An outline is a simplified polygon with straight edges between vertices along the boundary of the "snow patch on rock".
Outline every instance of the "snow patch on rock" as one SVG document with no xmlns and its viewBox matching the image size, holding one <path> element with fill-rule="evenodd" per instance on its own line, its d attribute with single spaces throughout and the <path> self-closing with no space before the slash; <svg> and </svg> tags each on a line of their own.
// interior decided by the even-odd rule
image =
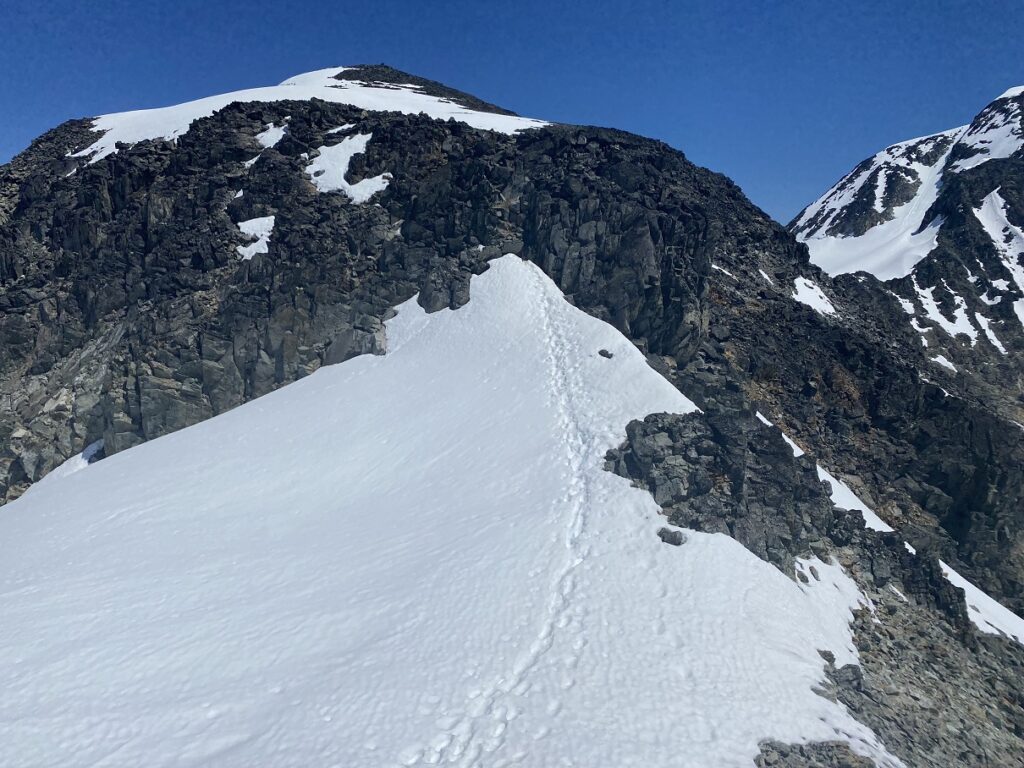
<svg viewBox="0 0 1024 768">
<path fill-rule="evenodd" d="M 250 89 L 213 96 L 168 107 L 103 115 L 94 120 L 92 129 L 102 134 L 97 140 L 73 156 L 90 158 L 89 162 L 93 163 L 117 151 L 116 144 L 122 142 L 130 145 L 149 140 L 174 140 L 187 132 L 194 121 L 209 116 L 234 102 L 266 102 L 319 99 L 329 102 L 345 104 L 364 110 L 424 114 L 432 118 L 444 120 L 453 119 L 476 128 L 510 134 L 547 125 L 544 121 L 472 110 L 448 100 L 423 93 L 414 85 L 388 85 L 349 80 L 338 80 L 333 77 L 347 68 L 335 67 L 295 76 L 276 86 Z"/>
<path fill-rule="evenodd" d="M 837 310 L 819 286 L 809 279 L 802 277 L 797 277 L 794 282 L 795 289 L 793 295 L 795 300 L 810 307 L 820 314 L 827 315 L 835 315 Z"/>
<path fill-rule="evenodd" d="M 237 226 L 242 233 L 251 238 L 256 238 L 251 244 L 237 246 L 236 249 L 243 260 L 250 260 L 254 255 L 268 253 L 269 249 L 269 242 L 275 223 L 275 216 L 271 215 L 238 222 Z"/>
<path fill-rule="evenodd" d="M 981 631 L 988 634 L 998 634 L 1012 639 L 1024 645 L 1024 619 L 1015 614 L 958 573 L 946 563 L 940 560 L 940 564 L 943 574 L 950 583 L 964 591 L 968 614 L 973 624 Z"/>
<path fill-rule="evenodd" d="M 318 148 L 319 155 L 306 168 L 306 173 L 311 177 L 314 184 L 321 193 L 341 191 L 355 203 L 360 204 L 367 202 L 373 195 L 387 188 L 391 178 L 390 174 L 383 174 L 351 184 L 345 178 L 351 161 L 354 156 L 365 151 L 372 134 L 357 134 L 344 139 L 334 146 L 322 146 Z"/>
<path fill-rule="evenodd" d="M 986 232 L 992 240 L 1002 263 L 1009 273 L 1017 288 L 1024 294 L 1024 265 L 1020 264 L 1024 256 L 1024 230 L 1009 221 L 1007 215 L 1007 205 L 997 189 L 985 197 L 980 208 L 974 209 L 974 213 Z M 1022 299 L 1015 302 L 1014 309 L 1024 326 L 1024 313 L 1021 306 Z M 1009 286 L 1005 280 L 991 281 L 993 286 L 998 287 L 997 282 L 1003 286 L 999 290 L 1006 290 Z"/>
<path fill-rule="evenodd" d="M 273 148 L 284 136 L 287 129 L 286 125 L 277 126 L 272 122 L 260 133 L 255 137 L 264 148 Z"/>
</svg>

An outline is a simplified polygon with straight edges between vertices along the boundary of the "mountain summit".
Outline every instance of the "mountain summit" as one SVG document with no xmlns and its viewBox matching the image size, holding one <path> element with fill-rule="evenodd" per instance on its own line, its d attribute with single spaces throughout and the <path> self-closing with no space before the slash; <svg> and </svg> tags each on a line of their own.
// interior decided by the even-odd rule
<svg viewBox="0 0 1024 768">
<path fill-rule="evenodd" d="M 944 218 L 936 203 L 943 188 L 956 186 L 955 177 L 993 161 L 1016 157 L 1024 145 L 1024 86 L 1008 90 L 982 110 L 969 125 L 893 145 L 861 163 L 803 212 L 789 225 L 792 232 L 810 248 L 812 261 L 833 275 L 861 271 L 868 272 L 883 280 L 904 277 L 935 247 L 938 231 Z"/>
<path fill-rule="evenodd" d="M 442 85 L 377 65 L 323 70 L 259 88 L 169 107 L 66 122 L 0 169 L 0 545 L 0 708 L 0 764 L 9 765 L 417 766 L 880 766 L 1017 765 L 1024 750 L 1024 517 L 1024 442 L 1009 381 L 934 362 L 940 332 L 980 355 L 983 343 L 922 324 L 933 306 L 906 299 L 907 283 L 934 287 L 956 262 L 931 252 L 898 282 L 823 272 L 796 238 L 753 206 L 733 183 L 659 142 L 614 130 L 524 119 Z M 1012 238 L 987 234 L 1018 222 L 1008 169 L 990 208 L 957 207 L 945 181 L 935 201 L 941 250 L 956 221 L 976 220 L 993 258 L 1013 263 Z M 902 210 L 946 146 L 941 139 L 896 153 L 857 189 L 884 189 L 879 221 Z M 871 231 L 835 201 L 811 217 L 837 237 Z M 984 317 L 1011 354 L 1016 338 L 997 325 L 1014 296 L 1009 280 Z M 949 173 L 967 184 L 1019 159 L 994 157 Z"/>
</svg>

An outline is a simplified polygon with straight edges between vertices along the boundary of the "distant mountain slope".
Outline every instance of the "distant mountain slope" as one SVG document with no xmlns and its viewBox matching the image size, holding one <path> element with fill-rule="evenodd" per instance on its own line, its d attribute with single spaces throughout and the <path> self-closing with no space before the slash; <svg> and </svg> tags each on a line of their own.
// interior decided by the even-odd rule
<svg viewBox="0 0 1024 768">
<path fill-rule="evenodd" d="M 948 389 L 966 391 L 983 399 L 995 410 L 1016 421 L 1024 422 L 1024 241 L 1020 235 L 1024 219 L 1024 88 L 1013 88 L 991 103 L 967 126 L 892 146 L 863 162 L 796 218 L 789 229 L 810 248 L 811 260 L 833 275 L 864 272 L 883 280 L 906 314 L 906 323 L 913 329 L 936 377 Z M 947 386 L 955 379 L 971 379 L 966 388 Z"/>
</svg>

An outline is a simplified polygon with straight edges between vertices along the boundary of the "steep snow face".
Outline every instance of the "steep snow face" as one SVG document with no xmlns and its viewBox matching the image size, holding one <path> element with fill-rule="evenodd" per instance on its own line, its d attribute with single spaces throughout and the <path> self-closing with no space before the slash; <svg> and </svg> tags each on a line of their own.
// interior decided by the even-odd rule
<svg viewBox="0 0 1024 768">
<path fill-rule="evenodd" d="M 853 582 L 835 564 L 800 562 L 810 583 L 790 579 L 725 536 L 690 532 L 681 548 L 663 545 L 654 534 L 664 521 L 650 495 L 603 468 L 605 451 L 623 441 L 626 422 L 654 411 L 690 412 L 694 405 L 647 366 L 642 354 L 612 327 L 573 308 L 539 269 L 509 255 L 474 280 L 469 305 L 428 315 L 410 300 L 387 325 L 389 352 L 333 366 L 233 411 L 40 485 L 5 509 L 0 524 L 0 764 L 80 766 L 399 766 L 427 765 L 750 766 L 760 740 L 845 740 L 883 766 L 900 765 L 842 706 L 812 692 L 824 679 L 819 649 L 833 650 L 839 663 L 857 662 L 848 623 L 860 597 Z"/>
<path fill-rule="evenodd" d="M 346 104 L 365 110 L 423 114 L 436 119 L 454 119 L 476 128 L 507 133 L 548 125 L 544 121 L 472 110 L 451 101 L 420 92 L 420 86 L 384 84 L 334 79 L 335 75 L 347 69 L 341 66 L 295 76 L 277 86 L 250 89 L 213 96 L 169 107 L 103 115 L 94 121 L 93 129 L 103 134 L 92 144 L 74 155 L 89 156 L 91 164 L 116 151 L 116 143 L 121 142 L 129 144 L 158 139 L 174 139 L 186 133 L 194 120 L 209 116 L 235 102 L 269 102 L 287 100 L 306 100 L 317 98 L 330 102 Z"/>
<path fill-rule="evenodd" d="M 896 144 L 864 161 L 800 214 L 791 227 L 796 237 L 808 245 L 812 261 L 830 274 L 866 271 L 883 280 L 905 277 L 935 246 L 942 220 L 930 212 L 946 174 L 959 174 L 994 159 L 1010 157 L 1024 147 L 1024 88 L 1011 89 L 987 106 L 969 125 L 933 135 Z"/>
<path fill-rule="evenodd" d="M 926 217 L 937 196 L 943 167 L 956 141 L 965 129 L 958 129 L 893 145 L 862 163 L 804 211 L 794 224 L 793 233 L 807 245 L 813 262 L 831 275 L 865 270 L 883 280 L 904 276 L 935 247 L 940 221 Z"/>
</svg>

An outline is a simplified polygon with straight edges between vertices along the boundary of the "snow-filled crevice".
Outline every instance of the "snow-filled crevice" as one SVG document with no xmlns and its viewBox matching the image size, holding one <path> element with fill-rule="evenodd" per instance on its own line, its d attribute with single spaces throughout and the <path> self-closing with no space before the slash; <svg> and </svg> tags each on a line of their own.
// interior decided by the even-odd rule
<svg viewBox="0 0 1024 768">
<path fill-rule="evenodd" d="M 115 753 L 121 765 L 215 764 L 223 768 L 325 765 L 681 765 L 750 766 L 765 738 L 789 743 L 842 740 L 883 767 L 901 764 L 842 705 L 815 693 L 826 680 L 820 649 L 856 664 L 850 621 L 863 598 L 839 565 L 813 562 L 821 578 L 800 584 L 725 535 L 689 532 L 682 547 L 666 546 L 655 535 L 663 520 L 651 495 L 604 468 L 604 454 L 624 441 L 626 424 L 654 412 L 686 413 L 695 409 L 620 332 L 572 306 L 538 267 L 508 255 L 472 280 L 469 304 L 428 314 L 411 298 L 387 324 L 388 354 L 355 357 L 200 424 L 136 447 L 49 483 L 7 506 L 0 522 L 0 687 L 0 765 L 93 766 Z"/>
<path fill-rule="evenodd" d="M 342 192 L 357 204 L 368 202 L 373 195 L 387 188 L 391 178 L 390 173 L 364 179 L 353 184 L 348 182 L 346 178 L 351 160 L 355 155 L 364 153 L 373 134 L 354 134 L 331 146 L 322 146 L 317 149 L 319 154 L 305 169 L 310 178 L 320 193 Z"/>
<path fill-rule="evenodd" d="M 272 235 L 275 223 L 275 216 L 271 215 L 238 222 L 237 226 L 242 233 L 254 241 L 248 244 L 237 246 L 236 251 L 243 260 L 250 260 L 255 254 L 264 254 L 269 252 L 269 242 Z"/>
</svg>

